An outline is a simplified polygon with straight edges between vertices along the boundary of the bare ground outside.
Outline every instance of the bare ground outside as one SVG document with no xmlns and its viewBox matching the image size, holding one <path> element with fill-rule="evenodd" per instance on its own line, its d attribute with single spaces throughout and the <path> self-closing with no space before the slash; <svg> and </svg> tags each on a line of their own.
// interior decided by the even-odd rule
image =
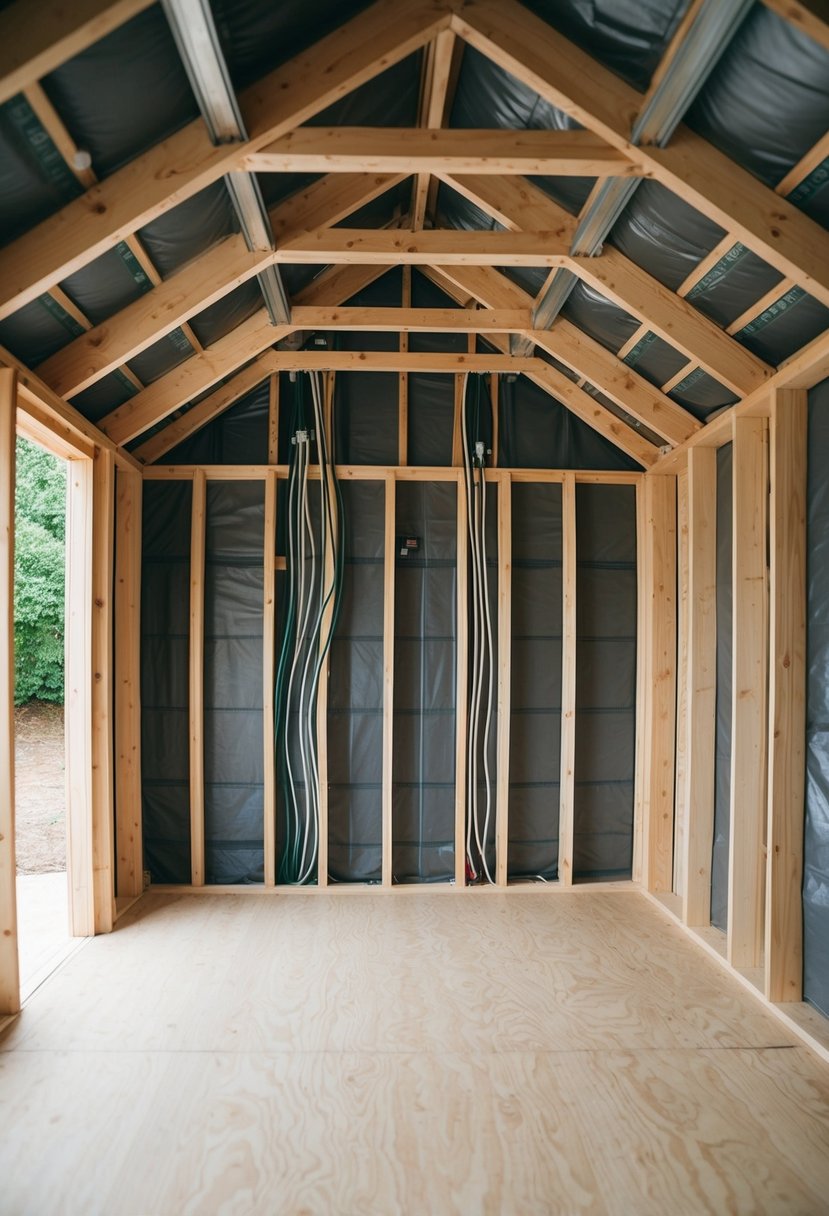
<svg viewBox="0 0 829 1216">
<path fill-rule="evenodd" d="M 16 850 L 17 870 L 19 874 L 41 874 L 66 871 L 65 802 L 64 779 L 65 766 L 63 706 L 33 700 L 15 709 L 16 819 Z"/>
</svg>

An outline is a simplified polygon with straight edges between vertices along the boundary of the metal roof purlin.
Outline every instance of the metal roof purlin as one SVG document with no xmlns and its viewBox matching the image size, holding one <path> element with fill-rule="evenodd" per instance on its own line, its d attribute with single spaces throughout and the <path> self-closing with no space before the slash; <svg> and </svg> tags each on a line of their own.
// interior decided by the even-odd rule
<svg viewBox="0 0 829 1216">
<path fill-rule="evenodd" d="M 656 86 L 651 92 L 633 125 L 631 139 L 634 144 L 666 145 L 752 6 L 752 0 L 704 0 Z M 599 183 L 580 219 L 571 245 L 571 255 L 593 257 L 599 252 L 605 239 L 639 185 L 639 179 L 610 177 Z M 562 267 L 551 277 L 535 305 L 533 326 L 537 329 L 549 329 L 577 282 L 577 276 Z M 515 339 L 513 350 L 515 354 L 528 354 L 533 345 L 525 339 Z"/>
<path fill-rule="evenodd" d="M 213 144 L 247 141 L 248 136 L 219 41 L 208 0 L 162 0 L 162 6 Z M 267 211 L 255 175 L 243 172 L 233 172 L 226 175 L 224 180 L 245 240 L 250 251 L 272 250 L 276 246 Z M 274 263 L 256 275 L 273 326 L 290 324 L 290 306 L 278 267 Z"/>
</svg>

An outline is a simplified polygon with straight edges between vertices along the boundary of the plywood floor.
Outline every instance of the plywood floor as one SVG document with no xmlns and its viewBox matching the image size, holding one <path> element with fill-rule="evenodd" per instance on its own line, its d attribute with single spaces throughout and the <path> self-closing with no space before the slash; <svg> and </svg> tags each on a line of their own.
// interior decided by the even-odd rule
<svg viewBox="0 0 829 1216">
<path fill-rule="evenodd" d="M 34 995 L 0 1045 L 0 1213 L 167 1216 L 263 1213 L 605 1213 L 826 1213 L 829 1209 L 829 1068 L 801 1045 L 646 900 L 635 893 L 480 895 L 366 893 L 279 897 L 148 895 L 112 934 L 85 944 Z"/>
</svg>

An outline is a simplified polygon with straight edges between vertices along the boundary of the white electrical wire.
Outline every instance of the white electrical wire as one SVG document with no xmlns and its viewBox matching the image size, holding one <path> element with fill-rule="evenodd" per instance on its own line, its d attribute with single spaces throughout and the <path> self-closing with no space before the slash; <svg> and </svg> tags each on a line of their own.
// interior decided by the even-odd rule
<svg viewBox="0 0 829 1216">
<path fill-rule="evenodd" d="M 483 756 L 486 796 L 486 811 L 484 820 L 482 862 L 488 881 L 492 883 L 493 879 L 489 871 L 485 853 L 492 806 L 491 776 L 489 766 L 489 743 L 492 718 L 494 653 L 488 576 L 486 561 L 486 485 L 485 470 L 482 466 L 481 471 L 482 497 L 482 526 L 481 530 L 483 598 L 486 626 L 488 671 L 487 706 L 483 740 Z"/>
<path fill-rule="evenodd" d="M 303 488 L 303 520 L 307 533 L 310 556 L 310 578 L 301 635 L 301 645 L 297 652 L 297 659 L 303 647 L 306 651 L 306 662 L 303 668 L 303 676 L 301 684 L 298 711 L 300 761 L 302 768 L 305 797 L 305 820 L 303 834 L 303 845 L 300 866 L 300 871 L 304 868 L 311 822 L 314 817 L 313 796 L 312 785 L 305 743 L 304 716 L 304 704 L 306 687 L 307 655 L 311 647 L 311 637 L 309 637 L 309 625 L 313 600 L 313 590 L 316 578 L 316 549 L 312 519 L 310 513 L 308 489 L 308 459 L 310 455 L 310 439 L 306 439 L 308 454 L 306 458 Z"/>
<path fill-rule="evenodd" d="M 298 436 L 296 440 L 297 448 L 296 516 L 289 506 L 288 523 L 288 567 L 289 575 L 298 586 L 296 599 L 297 605 L 297 623 L 292 661 L 285 700 L 285 719 L 284 728 L 286 768 L 293 812 L 295 839 L 299 837 L 300 821 L 291 757 L 290 740 L 291 703 L 293 678 L 297 660 L 299 640 L 299 627 L 302 604 L 304 572 L 304 540 L 301 536 L 300 522 L 301 518 L 301 489 L 304 447 Z M 297 567 L 296 551 L 299 544 L 301 553 L 299 567 Z"/>
</svg>

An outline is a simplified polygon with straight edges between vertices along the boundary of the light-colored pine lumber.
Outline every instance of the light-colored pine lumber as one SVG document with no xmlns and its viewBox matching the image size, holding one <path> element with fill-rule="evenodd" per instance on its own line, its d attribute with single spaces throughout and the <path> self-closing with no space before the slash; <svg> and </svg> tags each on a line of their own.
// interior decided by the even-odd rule
<svg viewBox="0 0 829 1216">
<path fill-rule="evenodd" d="M 498 886 L 506 887 L 508 880 L 510 757 L 512 625 L 512 504 L 510 472 L 501 472 L 498 485 L 498 650 L 496 810 L 496 881 Z"/>
<path fill-rule="evenodd" d="M 263 747 L 264 751 L 263 812 L 264 882 L 268 888 L 276 884 L 276 803 L 275 716 L 274 691 L 276 672 L 276 549 L 277 474 L 272 470 L 267 473 L 265 484 L 263 577 L 264 594 L 263 613 Z"/>
<path fill-rule="evenodd" d="M 573 473 L 565 473 L 562 485 L 562 669 L 560 782 L 558 865 L 559 882 L 566 888 L 573 885 L 576 704 L 577 625 L 576 610 L 577 554 L 576 547 L 576 481 Z"/>
<path fill-rule="evenodd" d="M 677 473 L 677 636 L 676 749 L 674 798 L 673 892 L 682 898 L 685 888 L 684 868 L 685 858 L 685 838 L 687 819 L 686 792 L 687 753 L 688 675 L 689 579 L 688 469 Z"/>
<path fill-rule="evenodd" d="M 16 373 L 9 369 L 0 369 L 0 619 L 3 623 L 0 633 L 0 1015 L 16 1014 L 20 1007 L 16 889 L 15 838 L 15 750 L 14 717 L 15 666 L 14 645 L 15 479 L 16 412 L 17 404 Z"/>
<path fill-rule="evenodd" d="M 116 477 L 114 623 L 114 659 L 115 799 L 116 891 L 119 898 L 141 895 L 143 888 L 141 752 L 140 651 L 142 499 L 142 478 L 132 471 L 117 470 Z"/>
<path fill-rule="evenodd" d="M 111 451 L 99 450 L 93 460 L 92 544 L 91 686 L 91 779 L 92 844 L 95 933 L 108 933 L 113 929 L 115 912 L 114 784 L 113 735 L 113 640 L 115 465 Z"/>
<path fill-rule="evenodd" d="M 393 829 L 393 772 L 395 593 L 396 486 L 394 472 L 385 472 L 384 525 L 384 600 L 383 623 L 383 700 L 382 813 L 382 885 L 389 888 L 392 883 Z"/>
<path fill-rule="evenodd" d="M 642 796 L 644 804 L 642 879 L 649 891 L 666 892 L 672 889 L 676 709 L 676 661 L 677 639 L 676 584 L 676 482 L 673 477 L 653 478 L 643 480 L 645 500 L 645 535 L 640 537 L 640 579 L 644 596 L 644 632 L 639 641 L 639 648 L 648 648 L 647 679 L 638 713 L 648 737 Z"/>
<path fill-rule="evenodd" d="M 65 737 L 67 850 L 70 932 L 75 936 L 92 936 L 95 931 L 92 830 L 92 617 L 93 471 L 91 458 L 71 461 L 67 469 L 66 627 Z"/>
<path fill-rule="evenodd" d="M 734 967 L 756 967 L 761 963 L 764 935 L 764 907 L 767 744 L 768 609 L 766 546 L 768 456 L 767 425 L 765 418 L 735 418 L 733 433 L 733 608 L 731 792 L 727 938 L 727 957 Z"/>
<path fill-rule="evenodd" d="M 191 854 L 191 881 L 193 886 L 203 886 L 205 881 L 205 826 L 204 773 L 204 611 L 205 575 L 206 487 L 206 479 L 203 470 L 196 470 L 193 477 L 190 566 L 189 707 L 190 840 Z"/>
<path fill-rule="evenodd" d="M 716 696 L 716 528 L 717 458 L 715 449 L 699 447 L 689 453 L 687 476 L 688 502 L 688 607 L 685 808 L 682 919 L 687 926 L 706 926 L 710 923 L 711 857 L 714 827 Z"/>
<path fill-rule="evenodd" d="M 769 434 L 770 470 L 770 624 L 767 849 L 764 965 L 766 998 L 778 1002 L 801 1002 L 803 981 L 802 880 L 804 828 L 806 691 L 806 566 L 807 393 L 803 390 L 780 390 L 773 395 Z"/>
</svg>

